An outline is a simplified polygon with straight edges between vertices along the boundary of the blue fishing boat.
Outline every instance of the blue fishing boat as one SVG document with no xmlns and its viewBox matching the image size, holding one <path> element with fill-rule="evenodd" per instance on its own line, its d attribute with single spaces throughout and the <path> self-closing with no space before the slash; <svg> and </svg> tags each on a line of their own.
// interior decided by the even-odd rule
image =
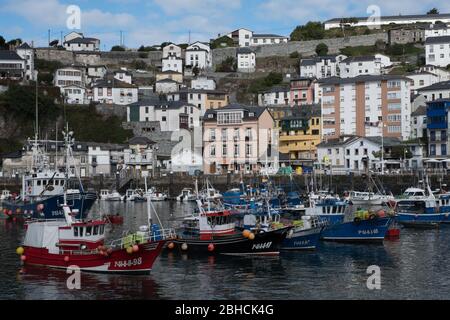
<svg viewBox="0 0 450 320">
<path fill-rule="evenodd" d="M 374 242 L 383 241 L 392 222 L 392 218 L 388 217 L 375 217 L 371 219 L 348 221 L 349 222 L 338 223 L 327 226 L 322 233 L 322 239 L 328 241 L 351 242 Z"/>
<path fill-rule="evenodd" d="M 397 221 L 404 226 L 409 227 L 438 227 L 440 223 L 444 220 L 446 213 L 441 213 L 438 207 L 436 199 L 433 197 L 429 198 L 419 199 L 411 199 L 399 200 L 397 203 Z"/>
<path fill-rule="evenodd" d="M 48 156 L 42 149 L 42 142 L 38 141 L 36 136 L 32 144 L 32 166 L 28 172 L 23 175 L 21 192 L 20 196 L 7 200 L 2 203 L 3 213 L 10 218 L 37 219 L 64 219 L 64 213 L 62 207 L 64 200 L 64 191 L 68 182 L 65 177 L 65 173 L 56 169 L 51 169 L 48 165 Z M 84 190 L 80 179 L 78 179 L 78 188 L 74 189 L 67 189 L 67 203 L 71 207 L 71 211 L 77 219 L 83 219 L 87 217 L 88 212 L 96 200 L 98 195 L 94 192 L 87 192 Z M 66 144 L 66 151 L 65 158 L 70 162 L 73 158 L 71 146 L 73 139 L 70 144 Z"/>
<path fill-rule="evenodd" d="M 321 237 L 321 233 L 326 225 L 321 219 L 317 217 L 307 216 L 302 216 L 302 220 L 296 220 L 292 222 L 293 227 L 286 237 L 282 244 L 281 250 L 312 250 L 316 249 Z"/>
</svg>

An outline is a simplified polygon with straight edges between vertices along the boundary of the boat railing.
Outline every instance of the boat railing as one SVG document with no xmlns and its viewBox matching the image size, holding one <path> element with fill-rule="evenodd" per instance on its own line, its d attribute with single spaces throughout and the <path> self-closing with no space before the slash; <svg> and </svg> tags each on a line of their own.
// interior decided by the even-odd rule
<svg viewBox="0 0 450 320">
<path fill-rule="evenodd" d="M 131 233 L 119 239 L 110 242 L 109 247 L 115 249 L 120 248 L 126 248 L 131 246 L 135 244 L 142 244 L 148 242 L 152 242 L 159 241 L 168 240 L 176 238 L 176 233 L 174 229 L 157 229 L 150 233 L 146 232 L 139 232 Z"/>
</svg>

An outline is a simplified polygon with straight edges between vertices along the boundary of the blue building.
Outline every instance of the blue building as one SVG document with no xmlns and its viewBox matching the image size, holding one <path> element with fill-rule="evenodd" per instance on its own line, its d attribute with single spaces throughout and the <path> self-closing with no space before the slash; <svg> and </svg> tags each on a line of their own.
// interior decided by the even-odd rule
<svg viewBox="0 0 450 320">
<path fill-rule="evenodd" d="M 448 137 L 449 121 L 450 99 L 439 99 L 427 103 L 427 130 L 429 141 L 429 157 L 436 157 L 447 158 L 449 154 Z"/>
</svg>

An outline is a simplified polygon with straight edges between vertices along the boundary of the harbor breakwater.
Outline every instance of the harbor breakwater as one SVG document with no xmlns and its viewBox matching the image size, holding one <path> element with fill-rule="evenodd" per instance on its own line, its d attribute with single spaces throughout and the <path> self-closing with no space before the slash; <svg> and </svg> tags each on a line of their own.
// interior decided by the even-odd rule
<svg viewBox="0 0 450 320">
<path fill-rule="evenodd" d="M 330 189 L 339 194 L 352 190 L 362 191 L 366 190 L 369 183 L 369 177 L 362 175 L 350 175 L 342 176 L 316 175 L 316 185 L 321 186 L 325 189 Z M 257 176 L 247 175 L 242 177 L 239 175 L 227 174 L 229 175 L 202 175 L 197 177 L 199 189 L 203 187 L 205 179 L 208 178 L 212 185 L 221 192 L 234 188 L 239 186 L 242 178 L 245 185 L 250 185 L 257 186 L 268 179 L 263 176 Z M 168 174 L 167 175 L 148 179 L 149 186 L 154 187 L 158 190 L 167 192 L 171 198 L 178 196 L 183 188 L 190 188 L 194 189 L 195 185 L 196 177 L 186 175 Z M 119 188 L 119 179 L 112 177 L 106 177 L 98 176 L 96 177 L 82 179 L 83 185 L 86 189 L 92 189 L 99 191 L 102 189 L 119 189 L 123 194 L 127 188 L 144 188 L 144 179 L 133 179 L 128 183 Z M 408 188 L 418 185 L 419 179 L 417 175 L 398 174 L 396 175 L 385 175 L 375 179 L 381 182 L 386 191 L 391 192 L 395 195 L 401 194 Z M 295 175 L 292 179 L 292 184 L 289 176 L 271 176 L 270 178 L 276 186 L 284 187 L 289 192 L 291 184 L 295 190 L 299 190 L 304 193 L 311 184 L 311 175 Z M 21 185 L 21 178 L 0 178 L 0 185 L 2 189 L 7 189 L 13 192 L 19 192 Z M 436 189 L 443 185 L 450 185 L 450 175 L 432 175 L 430 178 L 431 188 Z"/>
</svg>

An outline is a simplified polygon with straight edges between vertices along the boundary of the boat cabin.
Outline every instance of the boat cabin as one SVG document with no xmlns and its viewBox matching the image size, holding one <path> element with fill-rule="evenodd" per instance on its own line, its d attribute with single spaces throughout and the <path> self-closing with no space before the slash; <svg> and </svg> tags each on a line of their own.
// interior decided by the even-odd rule
<svg viewBox="0 0 450 320">
<path fill-rule="evenodd" d="M 201 212 L 198 216 L 194 216 L 185 218 L 183 222 L 183 230 L 185 234 L 195 236 L 200 236 L 200 240 L 205 240 L 210 239 L 215 236 L 227 235 L 231 234 L 235 232 L 235 224 L 232 218 L 230 211 L 223 210 L 225 211 L 205 211 Z"/>
<path fill-rule="evenodd" d="M 64 251 L 73 251 L 94 250 L 99 246 L 104 245 L 105 235 L 105 222 L 101 221 L 85 222 L 74 223 L 68 226 L 65 220 L 57 221 L 34 222 L 28 223 L 24 244 L 27 247 L 47 249 L 52 254 L 60 254 Z"/>
<path fill-rule="evenodd" d="M 23 182 L 23 190 L 25 197 L 35 197 L 50 196 L 59 195 L 64 193 L 65 179 L 65 174 L 61 172 L 49 171 L 42 172 L 38 172 L 24 177 Z"/>
<path fill-rule="evenodd" d="M 401 200 L 397 202 L 397 210 L 399 214 L 403 213 L 412 214 L 433 214 L 437 213 L 438 209 L 437 204 L 436 206 L 436 201 L 432 199 L 414 200 L 408 199 L 410 200 Z"/>
<path fill-rule="evenodd" d="M 406 198 L 411 199 L 418 198 L 422 198 L 427 197 L 426 191 L 424 189 L 414 188 L 409 188 L 403 193 L 403 197 Z"/>
</svg>

